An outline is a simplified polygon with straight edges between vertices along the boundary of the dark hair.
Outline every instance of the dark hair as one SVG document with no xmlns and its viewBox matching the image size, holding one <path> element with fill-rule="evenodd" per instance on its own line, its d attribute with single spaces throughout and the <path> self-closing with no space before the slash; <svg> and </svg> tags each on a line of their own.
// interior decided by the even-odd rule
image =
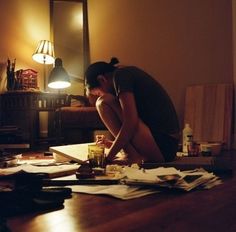
<svg viewBox="0 0 236 232">
<path fill-rule="evenodd" d="M 106 73 L 112 72 L 118 67 L 114 66 L 119 63 L 119 61 L 116 57 L 112 57 L 110 61 L 110 63 L 107 63 L 102 61 L 96 62 L 90 65 L 87 69 L 85 73 L 85 78 L 86 88 L 91 89 L 99 86 L 99 81 L 98 83 L 97 77 L 98 75 L 102 75 Z"/>
</svg>

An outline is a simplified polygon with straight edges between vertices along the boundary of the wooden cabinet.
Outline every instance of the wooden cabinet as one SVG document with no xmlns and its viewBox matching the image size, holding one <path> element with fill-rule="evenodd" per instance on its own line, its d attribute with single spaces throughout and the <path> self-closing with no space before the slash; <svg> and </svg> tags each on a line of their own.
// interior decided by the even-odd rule
<svg viewBox="0 0 236 232">
<path fill-rule="evenodd" d="M 54 114 L 56 109 L 62 106 L 66 105 L 66 100 L 67 96 L 66 94 L 44 93 L 40 92 L 20 91 L 10 91 L 4 93 L 0 95 L 1 117 L 1 128 L 6 128 L 17 129 L 19 133 L 21 143 L 28 144 L 30 148 L 35 148 L 38 144 L 43 143 L 49 142 L 55 140 L 57 136 L 57 127 L 56 127 Z M 48 128 L 48 135 L 45 139 L 40 137 L 40 117 L 39 119 L 40 112 L 48 112 L 47 122 Z M 0 144 L 4 143 L 4 141 L 0 141 Z M 10 143 L 14 143 L 14 141 L 10 141 Z M 15 141 L 17 143 L 20 141 Z"/>
</svg>

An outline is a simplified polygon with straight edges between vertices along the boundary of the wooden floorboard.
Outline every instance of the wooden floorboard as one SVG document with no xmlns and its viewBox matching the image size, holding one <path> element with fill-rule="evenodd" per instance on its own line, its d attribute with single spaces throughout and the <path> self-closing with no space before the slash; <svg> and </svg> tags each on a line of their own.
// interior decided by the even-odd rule
<svg viewBox="0 0 236 232">
<path fill-rule="evenodd" d="M 72 198 L 65 201 L 63 209 L 47 212 L 30 213 L 11 217 L 7 219 L 7 224 L 12 232 L 31 231 L 37 232 L 46 231 L 60 231 L 73 232 L 75 231 L 88 232 L 97 231 L 95 232 L 121 231 L 128 232 L 132 231 L 143 232 L 152 231 L 185 232 L 236 232 L 236 178 L 235 174 L 236 168 L 235 161 L 236 159 L 232 159 L 232 167 L 233 169 L 231 173 L 225 172 L 221 173 L 222 184 L 208 190 L 195 190 L 188 193 L 170 190 L 131 200 L 124 201 L 110 197 L 101 195 L 94 195 L 74 193 Z M 230 153 L 235 156 L 235 152 Z"/>
</svg>

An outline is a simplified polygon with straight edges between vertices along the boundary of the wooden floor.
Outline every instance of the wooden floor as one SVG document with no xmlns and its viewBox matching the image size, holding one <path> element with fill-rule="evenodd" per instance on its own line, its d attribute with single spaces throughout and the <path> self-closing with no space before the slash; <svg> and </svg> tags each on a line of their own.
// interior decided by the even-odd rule
<svg viewBox="0 0 236 232">
<path fill-rule="evenodd" d="M 42 231 L 52 232 L 56 231 L 71 232 L 75 232 L 79 231 L 84 232 L 97 231 L 95 232 L 120 231 L 146 231 L 194 232 L 236 232 L 236 164 L 233 158 L 233 173 L 222 173 L 223 184 L 217 186 L 209 190 L 197 190 L 187 193 L 172 191 L 167 191 L 132 200 L 124 201 L 105 196 L 81 194 L 75 193 L 72 198 L 65 201 L 64 208 L 51 212 L 31 213 L 8 218 L 7 223 L 12 232 L 31 231 L 37 232 Z"/>
</svg>

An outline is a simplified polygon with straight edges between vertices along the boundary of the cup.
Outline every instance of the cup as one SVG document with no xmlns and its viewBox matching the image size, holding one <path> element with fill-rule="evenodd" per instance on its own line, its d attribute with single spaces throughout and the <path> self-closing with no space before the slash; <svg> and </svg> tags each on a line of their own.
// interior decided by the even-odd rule
<svg viewBox="0 0 236 232">
<path fill-rule="evenodd" d="M 100 167 L 100 168 L 104 167 L 105 153 L 105 149 L 104 145 L 93 144 L 89 144 L 91 145 L 88 145 L 88 159 L 90 164 L 92 168 L 96 167 Z"/>
<path fill-rule="evenodd" d="M 188 152 L 188 156 L 198 156 L 199 154 L 199 144 L 195 143 L 196 142 L 192 142 L 188 144 L 187 147 Z"/>
</svg>

